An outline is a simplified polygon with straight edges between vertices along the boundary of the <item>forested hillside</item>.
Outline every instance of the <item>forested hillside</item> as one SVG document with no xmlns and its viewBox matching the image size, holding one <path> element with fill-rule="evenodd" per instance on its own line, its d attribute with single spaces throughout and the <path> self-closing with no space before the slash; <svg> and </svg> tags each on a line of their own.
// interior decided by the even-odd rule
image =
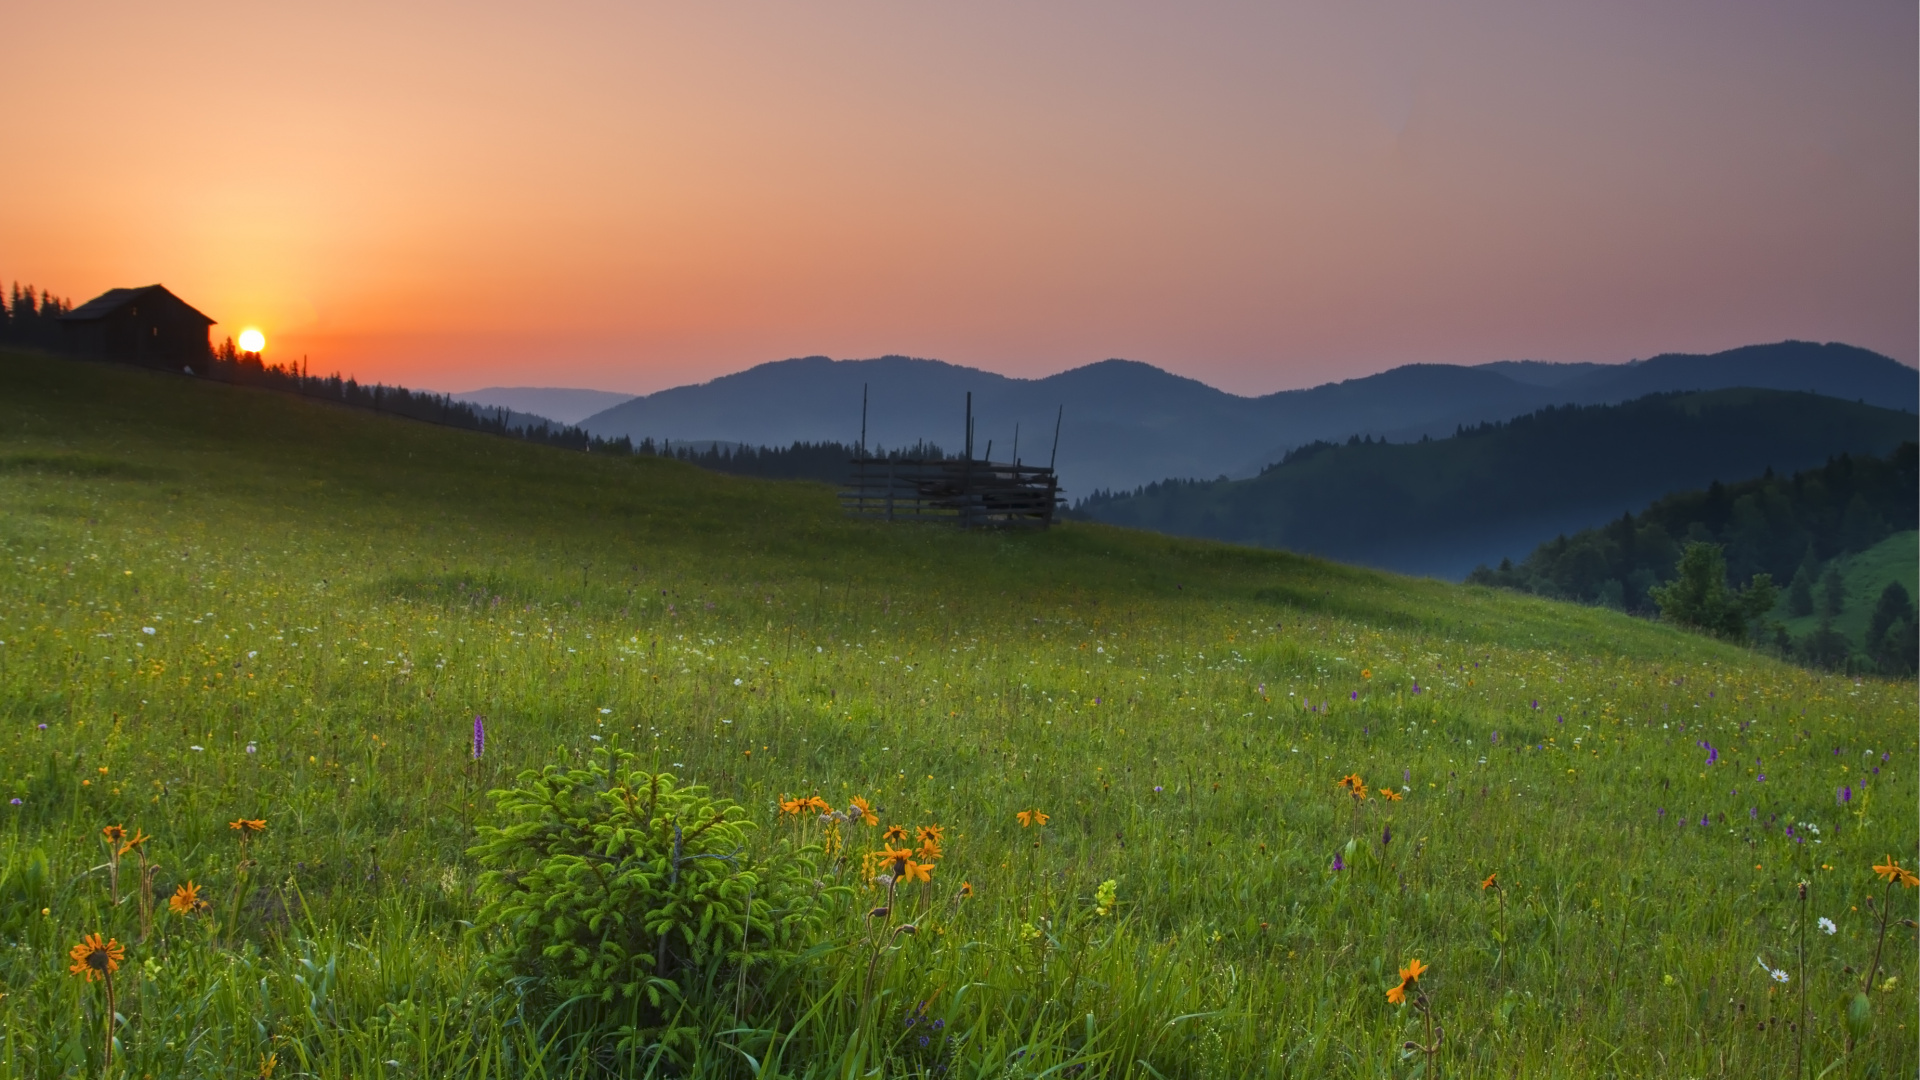
<svg viewBox="0 0 1920 1080">
<path fill-rule="evenodd" d="M 1085 517 L 1117 524 L 1300 551 L 1407 572 L 1460 578 L 1477 565 L 1524 554 L 1550 538 L 1604 523 L 1670 493 L 1723 481 L 1815 466 L 1840 453 L 1882 455 L 1915 435 L 1913 415 L 1807 393 L 1740 389 L 1687 394 L 1652 395 L 1622 405 L 1548 408 L 1508 422 L 1467 428 L 1450 438 L 1400 445 L 1360 439 L 1302 447 L 1252 480 L 1154 483 L 1129 494 L 1097 494 L 1075 507 Z"/>
<path fill-rule="evenodd" d="M 1884 559 L 1854 559 L 1920 527 L 1920 468 L 1916 467 L 1916 443 L 1908 441 L 1883 458 L 1842 454 L 1817 468 L 1782 477 L 1771 472 L 1756 479 L 1670 495 L 1603 526 L 1560 536 L 1542 545 L 1517 564 L 1505 559 L 1496 568 L 1478 567 L 1467 580 L 1651 615 L 1657 610 L 1648 590 L 1671 579 L 1683 545 L 1692 541 L 1722 546 L 1730 580 L 1741 584 L 1765 573 L 1785 589 L 1779 615 L 1788 622 L 1786 644 L 1803 659 L 1834 666 L 1858 654 L 1884 666 L 1910 671 L 1906 649 L 1883 641 L 1893 623 L 1902 619 L 1910 628 L 1913 567 Z M 1899 586 L 1878 625 L 1869 614 L 1889 585 Z M 1850 611 L 1858 615 L 1845 630 L 1835 632 L 1831 619 Z M 1909 598 L 1903 616 L 1898 597 Z"/>
<path fill-rule="evenodd" d="M 1668 495 L 1637 514 L 1629 513 L 1606 525 L 1554 538 L 1516 564 L 1504 560 L 1497 569 L 1477 568 L 1469 580 L 1643 613 L 1654 611 L 1647 589 L 1669 577 L 1685 541 L 1700 540 L 1724 545 L 1730 577 L 1740 582 L 1766 572 L 1784 587 L 1808 561 L 1817 565 L 1840 555 L 1865 551 L 1894 533 L 1915 529 L 1920 515 L 1915 442 L 1905 442 L 1884 458 L 1842 454 L 1823 466 L 1782 477 L 1769 472 L 1761 478 Z"/>
</svg>

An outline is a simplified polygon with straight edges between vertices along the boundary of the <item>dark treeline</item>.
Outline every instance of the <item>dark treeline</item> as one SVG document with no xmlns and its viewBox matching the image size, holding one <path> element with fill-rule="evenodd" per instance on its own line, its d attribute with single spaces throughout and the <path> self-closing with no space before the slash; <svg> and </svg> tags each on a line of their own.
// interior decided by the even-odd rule
<svg viewBox="0 0 1920 1080">
<path fill-rule="evenodd" d="M 664 441 L 658 445 L 649 437 L 634 448 L 634 452 L 666 456 L 717 472 L 776 479 L 804 479 L 839 484 L 847 479 L 850 461 L 857 453 L 856 447 L 836 442 L 796 442 L 786 448 L 674 443 Z M 950 456 L 940 446 L 922 441 L 898 450 L 870 449 L 870 456 L 893 459 L 944 459 Z"/>
<path fill-rule="evenodd" d="M 61 329 L 57 319 L 74 307 L 70 300 L 56 297 L 43 288 L 37 292 L 31 283 L 23 289 L 18 281 L 12 284 L 10 296 L 0 296 L 0 344 L 16 345 L 52 349 L 60 347 Z"/>
<path fill-rule="evenodd" d="M 1164 493 L 1169 495 L 1188 489 L 1200 489 L 1233 482 L 1223 475 L 1211 480 L 1192 478 L 1171 478 L 1138 486 L 1132 491 L 1097 489 L 1073 505 L 1073 511 L 1080 511 L 1129 498 L 1150 498 Z M 1288 450 L 1280 460 L 1262 467 L 1257 475 L 1264 476 L 1276 470 L 1311 459 L 1323 453 L 1339 449 L 1343 445 L 1350 447 L 1391 445 L 1383 438 L 1377 440 L 1370 436 L 1353 435 L 1344 444 L 1326 440 L 1315 440 Z M 1503 424 L 1489 423 L 1470 430 L 1477 432 L 1496 430 Z M 1433 440 L 1423 435 L 1417 442 L 1425 445 Z M 1461 426 L 1457 434 L 1468 435 L 1469 429 Z"/>
</svg>

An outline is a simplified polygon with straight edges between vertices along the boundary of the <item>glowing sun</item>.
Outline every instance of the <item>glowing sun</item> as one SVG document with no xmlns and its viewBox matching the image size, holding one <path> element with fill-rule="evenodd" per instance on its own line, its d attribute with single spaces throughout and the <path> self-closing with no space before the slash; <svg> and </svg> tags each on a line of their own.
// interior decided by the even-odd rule
<svg viewBox="0 0 1920 1080">
<path fill-rule="evenodd" d="M 238 338 L 238 345 L 242 352 L 255 353 L 263 351 L 266 337 L 256 328 L 247 328 L 241 332 Z"/>
</svg>

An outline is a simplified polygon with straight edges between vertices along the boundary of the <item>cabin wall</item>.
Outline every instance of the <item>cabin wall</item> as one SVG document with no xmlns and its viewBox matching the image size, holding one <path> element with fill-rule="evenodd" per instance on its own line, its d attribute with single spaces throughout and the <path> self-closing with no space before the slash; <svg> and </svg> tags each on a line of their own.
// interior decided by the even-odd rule
<svg viewBox="0 0 1920 1080">
<path fill-rule="evenodd" d="M 65 321 L 64 342 L 67 349 L 78 354 L 156 367 L 175 368 L 205 363 L 210 355 L 208 325 L 197 313 L 161 298 L 140 300 L 95 319 Z"/>
</svg>

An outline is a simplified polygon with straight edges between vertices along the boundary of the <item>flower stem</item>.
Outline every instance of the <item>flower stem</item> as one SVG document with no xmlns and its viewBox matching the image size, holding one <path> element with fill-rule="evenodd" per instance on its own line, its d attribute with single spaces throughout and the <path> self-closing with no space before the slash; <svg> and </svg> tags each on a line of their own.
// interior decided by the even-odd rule
<svg viewBox="0 0 1920 1080">
<path fill-rule="evenodd" d="M 1799 988 L 1798 992 L 1800 1004 L 1798 1025 L 1796 1029 L 1795 1068 L 1793 1076 L 1797 1080 L 1803 1075 L 1803 1051 L 1807 1025 L 1807 1000 L 1808 988 L 1805 981 L 1806 927 L 1810 885 L 1803 881 L 1799 886 L 1800 910 L 1798 972 Z"/>
<path fill-rule="evenodd" d="M 111 968 L 104 974 L 107 1005 L 105 1023 L 103 1078 L 110 1075 L 113 1052 L 113 1031 L 116 1008 L 116 1001 Z"/>
<path fill-rule="evenodd" d="M 1881 907 L 1881 922 L 1878 939 L 1872 961 L 1867 967 L 1863 980 L 1862 993 L 1871 991 L 1873 978 L 1878 968 L 1878 963 L 1882 950 L 1891 914 L 1890 897 L 1894 882 L 1891 877 L 1887 883 Z"/>
</svg>

